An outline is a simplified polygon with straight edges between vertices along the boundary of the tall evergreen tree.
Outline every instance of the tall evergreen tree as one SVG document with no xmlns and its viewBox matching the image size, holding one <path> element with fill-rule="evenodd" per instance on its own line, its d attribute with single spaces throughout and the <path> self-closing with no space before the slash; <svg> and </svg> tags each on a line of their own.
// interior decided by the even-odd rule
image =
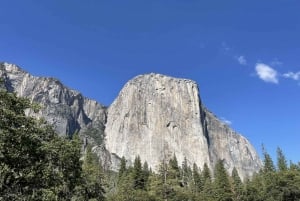
<svg viewBox="0 0 300 201">
<path fill-rule="evenodd" d="M 274 172 L 275 171 L 275 167 L 273 161 L 271 157 L 267 152 L 263 146 L 263 158 L 264 156 L 263 161 L 264 165 L 263 169 L 264 173 L 270 172 Z"/>
<path fill-rule="evenodd" d="M 203 179 L 203 190 L 201 194 L 204 199 L 202 200 L 212 201 L 216 198 L 213 197 L 214 193 L 214 187 L 212 185 L 212 179 L 211 172 L 207 164 L 208 163 L 204 163 L 202 173 L 201 171 L 201 176 Z"/>
<path fill-rule="evenodd" d="M 177 159 L 176 155 L 174 153 L 173 158 L 172 157 L 169 161 L 168 170 L 169 168 L 168 177 L 174 179 L 178 179 L 179 181 L 180 175 L 180 170 Z"/>
<path fill-rule="evenodd" d="M 232 181 L 233 198 L 234 201 L 238 201 L 242 199 L 241 198 L 243 191 L 243 184 L 238 173 L 237 169 L 234 167 L 232 171 L 232 177 L 231 175 Z"/>
<path fill-rule="evenodd" d="M 132 175 L 133 173 L 133 180 L 134 184 L 133 185 L 134 189 L 141 189 L 139 190 L 145 189 L 145 184 L 143 172 L 141 164 L 141 161 L 139 156 L 138 155 L 135 159 L 134 164 L 133 171 Z"/>
<path fill-rule="evenodd" d="M 96 201 L 101 201 L 105 200 L 105 195 L 104 197 L 105 191 L 103 185 L 104 178 L 103 173 L 103 171 L 101 165 L 98 160 L 97 156 L 92 152 L 92 149 L 90 145 L 88 145 L 86 151 L 83 164 L 82 167 L 83 167 L 83 171 L 81 184 L 77 187 L 76 191 L 77 195 L 76 199 L 79 201 L 80 200 L 90 200 L 92 199 Z"/>
<path fill-rule="evenodd" d="M 124 156 L 121 158 L 121 159 L 119 171 L 118 170 L 119 179 L 119 181 L 126 172 L 127 171 L 126 166 L 126 160 Z"/>
<path fill-rule="evenodd" d="M 288 168 L 286 159 L 284 154 L 283 153 L 283 152 L 278 146 L 277 151 L 277 167 L 279 171 L 286 171 Z"/>
<path fill-rule="evenodd" d="M 207 181 L 211 182 L 211 172 L 207 164 L 205 163 L 204 162 L 202 173 L 202 177 L 205 183 Z"/>
<path fill-rule="evenodd" d="M 194 163 L 193 166 L 193 177 L 195 192 L 201 192 L 203 189 L 203 179 L 201 177 L 201 175 L 200 175 L 198 166 Z"/>
<path fill-rule="evenodd" d="M 150 172 L 149 167 L 147 161 L 145 161 L 143 165 L 143 170 L 142 171 L 143 177 L 145 188 L 147 187 L 148 181 L 151 173 Z"/>
<path fill-rule="evenodd" d="M 216 194 L 215 195 L 216 199 L 221 201 L 228 201 L 232 200 L 232 194 L 231 187 L 228 174 L 224 166 L 224 164 L 222 160 L 218 160 L 218 161 L 215 166 L 214 173 L 214 179 L 215 177 L 214 184 L 215 190 L 214 190 Z"/>
</svg>

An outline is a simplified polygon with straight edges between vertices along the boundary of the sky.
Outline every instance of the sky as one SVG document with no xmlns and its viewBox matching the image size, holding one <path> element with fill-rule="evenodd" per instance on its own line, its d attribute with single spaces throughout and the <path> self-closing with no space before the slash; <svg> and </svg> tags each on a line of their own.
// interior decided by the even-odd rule
<svg viewBox="0 0 300 201">
<path fill-rule="evenodd" d="M 300 99 L 300 0 L 254 0 L 250 1 L 232 0 L 223 1 L 185 0 L 153 0 L 149 1 L 133 0 L 85 0 L 0 0 L 0 60 L 16 64 L 33 75 L 57 78 L 70 88 L 80 91 L 86 96 L 96 100 L 105 105 L 110 105 L 126 82 L 137 75 L 154 72 L 171 76 L 195 80 L 199 85 L 201 98 L 205 106 L 235 130 L 245 135 L 261 155 L 261 144 L 275 158 L 277 146 L 282 148 L 288 160 L 300 161 L 300 109 L 299 105 Z"/>
</svg>

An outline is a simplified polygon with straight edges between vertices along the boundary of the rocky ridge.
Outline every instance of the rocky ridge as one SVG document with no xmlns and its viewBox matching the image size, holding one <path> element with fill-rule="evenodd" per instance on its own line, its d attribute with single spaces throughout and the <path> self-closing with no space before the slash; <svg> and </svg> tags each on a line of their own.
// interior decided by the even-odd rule
<svg viewBox="0 0 300 201">
<path fill-rule="evenodd" d="M 77 91 L 69 89 L 56 79 L 52 78 L 35 77 L 12 64 L 0 63 L 0 75 L 4 80 L 4 84 L 6 89 L 19 95 L 28 98 L 33 102 L 39 103 L 42 107 L 38 114 L 28 110 L 28 115 L 45 118 L 56 130 L 61 135 L 71 135 L 78 131 L 85 142 L 94 145 L 93 149 L 98 155 L 107 168 L 117 169 L 120 157 L 125 156 L 129 162 L 134 160 L 136 155 L 140 155 L 141 159 L 148 162 L 152 169 L 157 170 L 160 162 L 168 159 L 175 153 L 180 165 L 186 156 L 189 165 L 196 163 L 201 168 L 205 162 L 212 168 L 218 159 L 222 159 L 226 167 L 230 172 L 235 166 L 243 178 L 250 176 L 261 168 L 261 162 L 255 150 L 248 140 L 228 127 L 204 107 L 201 101 L 197 84 L 193 81 L 186 79 L 179 79 L 157 74 L 150 74 L 138 76 L 128 82 L 115 100 L 108 108 L 92 100 L 85 97 Z"/>
</svg>

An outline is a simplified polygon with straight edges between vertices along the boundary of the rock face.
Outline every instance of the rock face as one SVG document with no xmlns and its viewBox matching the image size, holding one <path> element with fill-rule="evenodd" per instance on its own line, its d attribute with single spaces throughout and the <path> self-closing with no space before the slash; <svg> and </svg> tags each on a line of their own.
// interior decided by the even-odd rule
<svg viewBox="0 0 300 201">
<path fill-rule="evenodd" d="M 27 97 L 33 102 L 39 103 L 42 107 L 38 114 L 27 110 L 28 115 L 45 118 L 56 130 L 61 135 L 71 135 L 78 131 L 85 143 L 90 143 L 104 165 L 108 168 L 116 169 L 119 163 L 119 159 L 123 156 L 130 162 L 138 155 L 151 166 L 153 170 L 157 170 L 159 165 L 163 160 L 167 160 L 175 154 L 180 164 L 186 158 L 190 166 L 194 163 L 201 167 L 206 163 L 212 168 L 218 159 L 223 159 L 226 167 L 230 172 L 236 166 L 242 178 L 250 176 L 261 168 L 261 162 L 255 150 L 246 139 L 232 130 L 228 126 L 218 119 L 202 105 L 197 84 L 193 81 L 185 79 L 178 79 L 156 74 L 152 74 L 137 76 L 126 84 L 119 95 L 108 109 L 104 106 L 83 96 L 78 92 L 65 87 L 57 79 L 38 77 L 33 76 L 14 65 L 6 63 L 0 63 L 0 75 L 4 82 L 5 88 L 11 92 L 15 92 L 20 96 Z"/>
<path fill-rule="evenodd" d="M 105 131 L 106 137 L 106 146 L 107 150 L 119 156 L 123 156 L 132 162 L 138 153 L 142 161 L 147 161 L 154 170 L 158 169 L 159 165 L 164 159 L 168 160 L 175 154 L 180 165 L 185 157 L 190 165 L 195 163 L 202 168 L 205 162 L 212 168 L 219 158 L 224 160 L 224 164 L 230 172 L 235 166 L 243 178 L 251 175 L 260 168 L 261 162 L 255 150 L 245 138 L 231 130 L 229 127 L 219 120 L 202 105 L 197 84 L 191 80 L 183 79 L 177 79 L 157 74 L 149 74 L 147 75 L 137 76 L 126 84 L 117 98 L 108 109 L 108 117 Z"/>
<path fill-rule="evenodd" d="M 25 111 L 30 115 L 38 117 L 42 117 L 49 123 L 53 125 L 58 134 L 65 135 L 72 135 L 76 132 L 92 128 L 95 129 L 104 131 L 104 125 L 106 121 L 106 107 L 105 107 L 93 100 L 84 97 L 78 92 L 65 87 L 61 82 L 56 79 L 52 78 L 35 77 L 24 71 L 15 65 L 6 63 L 2 63 L 0 66 L 0 75 L 3 80 L 4 78 L 4 86 L 9 91 L 17 93 L 18 96 L 30 98 L 29 99 L 33 102 L 40 104 L 41 108 L 39 112 L 35 113 L 32 111 Z"/>
<path fill-rule="evenodd" d="M 246 138 L 229 128 L 227 124 L 226 124 L 221 121 L 205 108 L 204 111 L 204 120 L 205 130 L 208 141 L 208 145 L 210 160 L 213 167 L 218 159 L 222 159 L 226 168 L 231 172 L 232 172 L 233 167 L 236 167 L 241 177 L 244 178 L 250 177 L 262 167 L 262 163 L 254 148 Z"/>
</svg>

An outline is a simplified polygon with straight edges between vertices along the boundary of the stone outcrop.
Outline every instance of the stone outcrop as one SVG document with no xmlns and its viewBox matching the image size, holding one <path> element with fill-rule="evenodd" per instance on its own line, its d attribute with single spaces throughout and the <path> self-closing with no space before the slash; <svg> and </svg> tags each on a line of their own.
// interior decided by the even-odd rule
<svg viewBox="0 0 300 201">
<path fill-rule="evenodd" d="M 24 71 L 16 65 L 5 63 L 0 64 L 0 75 L 4 80 L 5 88 L 9 91 L 17 93 L 18 96 L 25 97 L 33 102 L 38 103 L 41 107 L 40 111 L 37 114 L 32 111 L 27 111 L 28 115 L 32 115 L 38 117 L 42 117 L 49 123 L 54 126 L 55 130 L 62 135 L 71 135 L 80 130 L 94 127 L 97 126 L 97 129 L 104 130 L 104 126 L 106 119 L 106 107 L 93 100 L 86 98 L 76 91 L 66 87 L 58 80 L 54 78 L 35 77 Z"/>
<path fill-rule="evenodd" d="M 193 81 L 185 79 L 178 79 L 157 74 L 150 74 L 138 76 L 128 82 L 121 91 L 119 95 L 108 109 L 95 101 L 85 97 L 77 91 L 69 89 L 56 79 L 52 78 L 35 77 L 12 64 L 0 63 L 0 75 L 3 80 L 6 89 L 20 96 L 29 98 L 33 102 L 37 102 L 42 106 L 40 112 L 27 111 L 28 115 L 42 117 L 53 126 L 60 135 L 71 135 L 78 131 L 85 144 L 93 144 L 93 149 L 107 168 L 117 169 L 120 157 L 124 156 L 130 162 L 138 155 L 151 166 L 153 170 L 157 170 L 159 165 L 163 160 L 167 160 L 175 154 L 180 164 L 186 158 L 190 166 L 194 163 L 201 167 L 206 163 L 212 168 L 218 159 L 223 159 L 226 167 L 230 172 L 235 166 L 243 178 L 250 176 L 261 168 L 261 162 L 256 152 L 247 139 L 232 130 L 205 108 L 201 102 L 197 84 Z"/>
<path fill-rule="evenodd" d="M 230 172 L 235 166 L 242 177 L 250 176 L 260 168 L 261 164 L 260 160 L 256 152 L 250 143 L 243 137 L 232 130 L 225 124 L 219 120 L 202 105 L 197 84 L 191 80 L 174 78 L 157 74 L 149 74 L 135 77 L 126 84 L 116 99 L 108 109 L 108 117 L 105 131 L 106 137 L 106 146 L 107 150 L 119 156 L 123 156 L 132 162 L 138 153 L 142 161 L 147 161 L 154 170 L 158 170 L 160 163 L 164 160 L 169 160 L 175 153 L 180 165 L 185 157 L 190 165 L 195 163 L 202 168 L 205 162 L 212 168 L 218 159 L 222 159 L 226 167 Z"/>
<path fill-rule="evenodd" d="M 211 163 L 212 161 L 212 166 L 214 166 L 218 159 L 222 159 L 227 170 L 231 173 L 235 166 L 239 173 L 242 178 L 250 177 L 261 168 L 262 164 L 260 159 L 255 149 L 246 138 L 232 130 L 227 124 L 222 122 L 218 118 L 205 108 L 204 109 L 204 120 L 205 130 L 208 141 L 208 146 Z"/>
</svg>

